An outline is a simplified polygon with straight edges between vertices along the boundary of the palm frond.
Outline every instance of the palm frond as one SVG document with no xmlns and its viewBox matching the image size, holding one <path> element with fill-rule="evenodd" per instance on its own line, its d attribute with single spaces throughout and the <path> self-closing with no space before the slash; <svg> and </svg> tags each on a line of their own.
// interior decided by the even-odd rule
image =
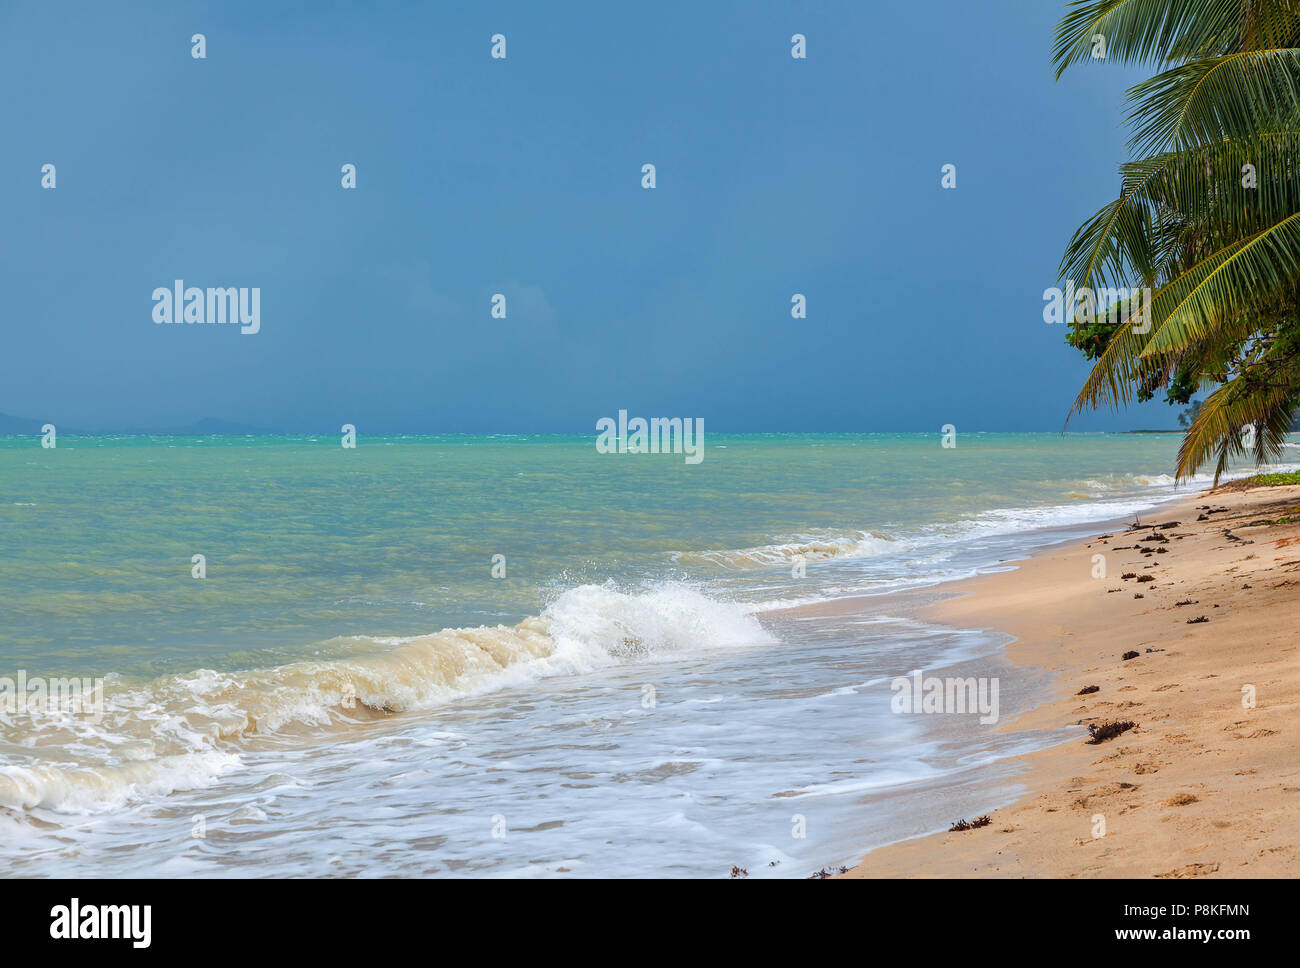
<svg viewBox="0 0 1300 968">
<path fill-rule="evenodd" d="M 1143 355 L 1176 352 L 1194 340 L 1201 339 L 1217 324 L 1248 311 L 1262 302 L 1277 298 L 1291 289 L 1300 274 L 1300 212 L 1295 212 L 1257 233 L 1225 247 L 1205 258 L 1155 293 L 1152 302 L 1153 335 L 1142 351 Z"/>
<path fill-rule="evenodd" d="M 1236 50 L 1242 33 L 1241 0 L 1077 0 L 1070 4 L 1057 29 L 1053 50 L 1053 59 L 1058 79 L 1069 66 L 1092 58 L 1093 38 L 1100 34 L 1106 42 L 1106 60 L 1123 64 L 1164 63 L 1178 50 L 1190 56 Z M 1269 24 L 1282 24 L 1288 19 L 1281 10 L 1291 6 L 1284 0 L 1272 0 L 1265 21 Z"/>
<path fill-rule="evenodd" d="M 1133 106 L 1128 120 L 1136 127 L 1130 146 L 1143 156 L 1168 148 L 1182 148 L 1234 137 L 1243 137 L 1293 122 L 1300 113 L 1300 48 L 1291 47 L 1238 52 L 1214 57 L 1200 58 L 1175 66 L 1133 87 L 1128 95 Z"/>
<path fill-rule="evenodd" d="M 1212 458 L 1216 461 L 1214 484 L 1218 483 L 1230 460 L 1248 453 L 1242 432 L 1248 427 L 1255 428 L 1253 456 L 1259 465 L 1280 455 L 1286 432 L 1297 403 L 1297 387 L 1293 385 L 1273 386 L 1248 390 L 1244 377 L 1238 377 L 1215 391 L 1204 401 L 1183 440 L 1178 455 L 1177 476 L 1180 481 L 1192 476 L 1198 468 Z"/>
<path fill-rule="evenodd" d="M 1138 280 L 1150 281 L 1169 268 L 1170 259 L 1181 250 L 1186 227 L 1214 228 L 1219 245 L 1258 230 L 1277 218 L 1300 209 L 1300 125 L 1247 138 L 1225 140 L 1183 152 L 1167 152 L 1121 166 L 1122 194 L 1081 225 L 1067 247 L 1059 269 L 1061 277 L 1073 281 L 1077 287 L 1103 287 Z M 1160 240 L 1155 213 L 1177 229 L 1168 240 Z M 1254 185 L 1248 188 L 1246 166 L 1250 164 Z M 1176 213 L 1176 225 L 1169 219 Z"/>
</svg>

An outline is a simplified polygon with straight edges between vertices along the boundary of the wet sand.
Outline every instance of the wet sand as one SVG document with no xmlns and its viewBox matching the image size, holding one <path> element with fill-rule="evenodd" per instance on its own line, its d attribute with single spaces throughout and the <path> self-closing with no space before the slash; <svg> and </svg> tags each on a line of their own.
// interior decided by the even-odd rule
<svg viewBox="0 0 1300 968">
<path fill-rule="evenodd" d="M 1075 726 L 1078 738 L 1020 758 L 1026 771 L 1016 778 L 1029 792 L 1010 807 L 990 811 L 991 824 L 962 832 L 942 831 L 873 850 L 845 877 L 1279 877 L 1300 875 L 1300 486 L 1199 493 L 1143 519 L 1144 527 L 1062 545 L 1018 564 L 1015 570 L 981 576 L 951 587 L 956 595 L 926 609 L 926 619 L 966 628 L 990 628 L 1016 637 L 1006 651 L 1011 662 L 1053 672 L 1055 698 L 998 729 L 1036 730 Z M 1129 720 L 1134 727 L 1097 745 L 1089 744 L 1087 726 Z M 1105 557 L 1105 577 L 1094 577 L 1097 554 Z"/>
</svg>

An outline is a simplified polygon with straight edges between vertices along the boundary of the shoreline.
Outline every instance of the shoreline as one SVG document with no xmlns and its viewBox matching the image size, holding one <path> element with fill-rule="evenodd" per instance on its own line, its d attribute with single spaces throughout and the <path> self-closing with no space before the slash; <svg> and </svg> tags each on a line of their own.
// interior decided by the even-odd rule
<svg viewBox="0 0 1300 968">
<path fill-rule="evenodd" d="M 843 877 L 1256 877 L 1293 876 L 1300 868 L 1300 770 L 1293 718 L 1300 705 L 1300 670 L 1295 633 L 1300 610 L 1300 486 L 1233 489 L 1229 485 L 1165 503 L 1145 515 L 1142 529 L 1113 531 L 1048 547 L 995 572 L 959 581 L 945 589 L 951 594 L 920 612 L 925 620 L 965 629 L 986 629 L 1012 637 L 1003 652 L 1010 664 L 1050 673 L 1052 699 L 995 728 L 1018 732 L 1131 720 L 1134 728 L 1094 746 L 1080 727 L 1079 738 L 1012 758 L 1022 769 L 1015 782 L 1027 792 L 1010 805 L 990 812 L 991 824 L 974 830 L 934 832 L 873 849 Z M 1106 578 L 1093 577 L 1097 554 L 1105 557 Z M 1095 685 L 1098 691 L 1078 696 L 1079 689 Z"/>
</svg>

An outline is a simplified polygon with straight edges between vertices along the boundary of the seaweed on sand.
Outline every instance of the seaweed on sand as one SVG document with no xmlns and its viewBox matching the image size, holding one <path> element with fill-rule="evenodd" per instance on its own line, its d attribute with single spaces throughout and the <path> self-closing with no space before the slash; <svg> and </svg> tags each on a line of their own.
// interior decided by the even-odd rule
<svg viewBox="0 0 1300 968">
<path fill-rule="evenodd" d="M 1095 745 L 1117 736 L 1135 727 L 1135 723 L 1131 721 L 1117 721 L 1100 724 L 1090 724 L 1088 728 L 1091 738 L 1086 742 Z"/>
</svg>

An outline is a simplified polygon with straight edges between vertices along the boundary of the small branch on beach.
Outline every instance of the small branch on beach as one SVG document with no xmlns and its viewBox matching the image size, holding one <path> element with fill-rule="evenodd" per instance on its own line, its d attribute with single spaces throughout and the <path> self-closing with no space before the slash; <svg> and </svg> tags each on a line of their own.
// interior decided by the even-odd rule
<svg viewBox="0 0 1300 968">
<path fill-rule="evenodd" d="M 960 832 L 980 828 L 991 824 L 991 817 L 987 815 L 983 815 L 972 821 L 968 821 L 963 818 L 949 828 L 949 832 Z"/>
<path fill-rule="evenodd" d="M 1099 686 L 1095 685 L 1090 685 L 1081 689 L 1076 695 L 1085 695 L 1095 693 L 1099 691 Z"/>
</svg>

